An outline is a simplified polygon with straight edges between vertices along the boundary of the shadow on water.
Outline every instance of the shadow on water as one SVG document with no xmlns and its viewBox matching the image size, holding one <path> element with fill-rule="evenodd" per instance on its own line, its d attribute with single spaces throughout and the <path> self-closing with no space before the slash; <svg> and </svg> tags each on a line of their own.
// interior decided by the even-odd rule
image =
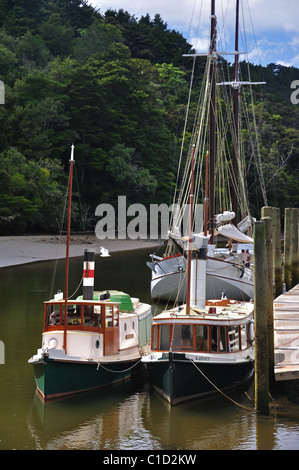
<svg viewBox="0 0 299 470">
<path fill-rule="evenodd" d="M 252 401 L 254 394 L 254 382 L 249 383 L 245 391 L 240 389 L 228 393 L 230 400 L 223 395 L 207 401 L 197 400 L 171 407 L 146 383 L 129 382 L 110 389 L 80 395 L 59 401 L 44 404 L 36 394 L 32 368 L 27 361 L 41 345 L 43 302 L 48 299 L 53 276 L 54 262 L 40 262 L 32 264 L 0 270 L 0 291 L 1 299 L 0 320 L 0 339 L 5 343 L 5 364 L 0 366 L 0 449 L 85 449 L 166 450 L 185 449 L 191 450 L 240 449 L 244 450 L 299 449 L 299 406 L 288 401 L 283 393 L 276 394 L 269 416 L 254 413 Z M 150 273 L 146 265 L 151 250 L 141 250 L 137 252 L 112 253 L 111 258 L 96 258 L 95 288 L 123 290 L 145 301 L 150 302 Z M 70 259 L 70 292 L 75 292 L 82 276 L 83 259 Z M 53 291 L 64 288 L 64 262 L 58 261 Z"/>
</svg>

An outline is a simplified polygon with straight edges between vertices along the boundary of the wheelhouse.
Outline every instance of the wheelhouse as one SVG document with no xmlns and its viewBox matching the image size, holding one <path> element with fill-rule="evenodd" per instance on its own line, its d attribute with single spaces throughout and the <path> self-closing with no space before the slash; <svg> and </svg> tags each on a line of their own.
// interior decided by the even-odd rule
<svg viewBox="0 0 299 470">
<path fill-rule="evenodd" d="M 69 301 L 67 304 L 67 312 L 65 312 L 65 301 L 51 301 L 45 302 L 44 313 L 44 324 L 43 331 L 46 332 L 54 330 L 64 330 L 66 325 L 66 330 L 81 330 L 101 332 L 105 328 L 117 328 L 119 325 L 119 303 L 108 302 L 77 301 Z"/>
<path fill-rule="evenodd" d="M 252 344 L 251 323 L 233 326 L 229 325 L 216 325 L 200 323 L 182 323 L 166 322 L 164 323 L 153 323 L 152 328 L 152 342 L 151 346 L 153 351 L 177 351 L 200 352 L 222 353 L 225 352 L 235 352 L 247 349 Z"/>
<path fill-rule="evenodd" d="M 112 302 L 86 301 L 74 301 L 70 300 L 67 304 L 67 312 L 65 312 L 65 301 L 51 301 L 45 302 L 44 315 L 44 326 L 43 331 L 45 335 L 54 331 L 63 333 L 64 337 L 64 349 L 66 349 L 68 335 L 77 332 L 82 335 L 82 332 L 93 334 L 98 333 L 98 338 L 102 337 L 104 345 L 103 355 L 113 355 L 118 353 L 120 348 L 119 339 L 119 304 Z M 81 340 L 82 343 L 82 336 L 80 336 Z"/>
</svg>

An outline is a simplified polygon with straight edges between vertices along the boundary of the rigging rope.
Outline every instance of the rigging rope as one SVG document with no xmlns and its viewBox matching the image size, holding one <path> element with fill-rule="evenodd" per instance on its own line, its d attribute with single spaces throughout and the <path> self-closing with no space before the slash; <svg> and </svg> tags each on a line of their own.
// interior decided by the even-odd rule
<svg viewBox="0 0 299 470">
<path fill-rule="evenodd" d="M 250 408 L 240 404 L 227 395 L 212 382 L 201 370 L 195 363 L 192 359 L 188 358 L 190 361 L 195 367 L 203 376 L 217 391 L 230 401 L 236 405 L 248 411 L 258 411 L 254 408 Z"/>
</svg>

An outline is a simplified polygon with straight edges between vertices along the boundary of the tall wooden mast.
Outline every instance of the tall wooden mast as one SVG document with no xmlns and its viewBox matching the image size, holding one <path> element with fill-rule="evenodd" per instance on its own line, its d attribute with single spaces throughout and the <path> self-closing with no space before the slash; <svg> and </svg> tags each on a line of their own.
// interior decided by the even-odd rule
<svg viewBox="0 0 299 470">
<path fill-rule="evenodd" d="M 64 336 L 63 347 L 66 354 L 67 346 L 67 312 L 68 290 L 69 266 L 69 253 L 70 235 L 71 213 L 72 188 L 73 177 L 74 155 L 74 144 L 71 148 L 70 167 L 69 173 L 68 196 L 68 203 L 67 226 L 66 250 L 65 271 L 65 292 L 64 294 L 65 298 L 64 321 Z"/>
<path fill-rule="evenodd" d="M 238 169 L 239 147 L 239 97 L 240 93 L 239 80 L 239 0 L 236 0 L 236 13 L 235 36 L 235 55 L 234 68 L 233 103 L 233 135 L 232 139 L 233 143 L 232 164 L 232 210 L 235 214 L 235 218 L 233 220 L 234 224 L 236 225 L 238 221 L 237 215 L 238 207 L 237 195 L 238 179 Z"/>
<path fill-rule="evenodd" d="M 215 0 L 211 0 L 211 20 L 210 43 L 209 53 L 211 57 L 210 80 L 210 113 L 209 136 L 210 145 L 209 158 L 209 221 L 210 243 L 214 244 L 214 224 L 215 210 L 214 203 L 215 195 L 214 184 L 215 162 L 215 113 L 216 91 L 216 64 L 217 66 L 215 50 L 216 52 L 216 25 L 215 4 Z"/>
<path fill-rule="evenodd" d="M 191 180 L 190 184 L 189 207 L 189 232 L 188 247 L 187 270 L 187 280 L 186 303 L 186 314 L 188 315 L 190 314 L 191 282 L 191 270 L 192 248 L 192 242 L 193 220 L 194 198 L 194 160 L 195 148 L 194 144 L 192 148 L 191 163 Z"/>
</svg>

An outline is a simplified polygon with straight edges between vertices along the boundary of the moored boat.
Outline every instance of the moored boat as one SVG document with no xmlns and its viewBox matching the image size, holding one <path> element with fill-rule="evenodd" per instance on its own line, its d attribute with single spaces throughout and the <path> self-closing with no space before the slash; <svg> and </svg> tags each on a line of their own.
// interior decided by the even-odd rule
<svg viewBox="0 0 299 470">
<path fill-rule="evenodd" d="M 33 365 L 34 373 L 37 389 L 45 400 L 110 386 L 116 383 L 130 378 L 137 368 L 142 368 L 141 357 L 144 353 L 150 338 L 151 316 L 151 306 L 140 301 L 121 291 L 104 291 L 94 292 L 94 286 L 95 252 L 85 250 L 83 268 L 83 295 L 74 300 L 68 298 L 69 250 L 72 180 L 74 147 L 72 147 L 70 163 L 68 217 L 66 251 L 65 293 L 60 292 L 44 304 L 44 315 L 42 339 L 42 346 L 28 362 Z M 107 251 L 101 247 L 102 256 L 108 256 Z"/>
<path fill-rule="evenodd" d="M 254 341 L 253 312 L 254 306 L 252 302 L 241 302 L 227 299 L 207 301 L 204 309 L 193 307 L 187 315 L 185 304 L 163 312 L 153 318 L 151 352 L 141 360 L 146 364 L 153 387 L 172 405 L 188 400 L 218 394 L 244 383 L 254 375 Z"/>
<path fill-rule="evenodd" d="M 210 237 L 208 249 L 206 295 L 207 299 L 219 298 L 225 290 L 227 297 L 239 300 L 249 300 L 254 298 L 254 283 L 253 268 L 250 262 L 253 251 L 253 240 L 251 236 L 254 219 L 250 213 L 250 209 L 245 168 L 248 154 L 259 157 L 259 148 L 256 130 L 252 132 L 252 125 L 248 119 L 248 109 L 242 110 L 247 100 L 241 90 L 245 86 L 261 85 L 265 82 L 242 81 L 239 59 L 244 52 L 239 51 L 239 10 L 243 3 L 236 0 L 235 48 L 233 52 L 219 52 L 217 48 L 218 36 L 215 0 L 211 0 L 210 31 L 210 46 L 207 52 L 186 55 L 189 59 L 193 57 L 193 72 L 192 72 L 177 175 L 177 182 L 173 199 L 174 208 L 166 249 L 163 245 L 163 256 L 151 255 L 152 260 L 146 264 L 151 270 L 151 296 L 155 299 L 183 301 L 186 293 L 186 264 L 187 254 L 184 248 L 183 239 L 185 235 L 184 224 L 185 216 L 190 211 L 187 202 L 189 188 L 190 162 L 182 157 L 186 147 L 194 145 L 197 166 L 194 196 L 196 202 L 203 204 L 203 218 L 198 210 L 196 218 L 197 232 L 206 234 Z M 194 79 L 197 58 L 207 56 L 205 70 L 200 78 Z M 191 105 L 193 94 L 193 87 L 197 89 L 199 80 L 201 85 L 196 113 Z M 218 249 L 216 237 L 220 238 L 230 245 L 231 240 L 235 246 L 233 250 Z M 234 56 L 234 65 L 232 71 L 223 56 Z M 261 184 L 264 189 L 262 170 L 258 168 Z M 253 102 L 251 97 L 250 109 L 255 122 Z M 249 135 L 255 136 L 249 141 L 242 140 Z M 245 261 L 242 253 L 249 249 Z M 206 188 L 201 185 L 204 179 Z M 233 71 L 233 78 L 229 76 Z"/>
<path fill-rule="evenodd" d="M 195 148 L 193 147 L 190 162 L 191 171 L 190 192 L 189 234 L 188 239 L 183 241 L 186 252 L 188 256 L 186 270 L 187 278 L 186 303 L 163 312 L 153 318 L 151 341 L 151 353 L 141 358 L 147 367 L 152 385 L 171 405 L 184 401 L 213 394 L 239 385 L 251 377 L 254 371 L 254 362 L 253 303 L 224 298 L 213 300 L 206 300 L 208 236 L 199 234 L 193 232 L 194 208 L 194 158 Z"/>
<path fill-rule="evenodd" d="M 42 338 L 42 346 L 28 362 L 33 365 L 35 379 L 38 391 L 45 400 L 112 385 L 116 383 L 130 378 L 131 374 L 141 367 L 141 355 L 145 350 L 150 337 L 151 306 L 131 297 L 123 292 L 113 291 L 111 295 L 107 292 L 98 296 L 102 300 L 67 300 L 67 312 L 65 316 L 65 302 L 60 293 L 52 300 L 45 302 L 44 309 L 44 322 Z M 117 297 L 117 301 L 112 300 Z"/>
</svg>

